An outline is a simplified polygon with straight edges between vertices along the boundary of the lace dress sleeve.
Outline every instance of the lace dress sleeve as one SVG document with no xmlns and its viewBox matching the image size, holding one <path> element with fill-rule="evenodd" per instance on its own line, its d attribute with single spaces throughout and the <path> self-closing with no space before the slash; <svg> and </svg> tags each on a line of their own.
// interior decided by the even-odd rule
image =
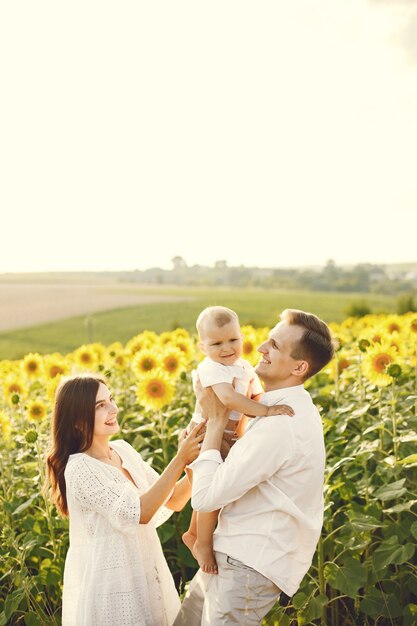
<svg viewBox="0 0 417 626">
<path fill-rule="evenodd" d="M 66 472 L 66 480 L 74 496 L 84 509 L 95 511 L 106 518 L 111 525 L 118 530 L 132 532 L 137 528 L 140 521 L 140 500 L 139 491 L 131 482 L 118 477 L 110 478 L 102 471 L 83 459 L 79 459 L 78 461 L 71 463 Z"/>
</svg>

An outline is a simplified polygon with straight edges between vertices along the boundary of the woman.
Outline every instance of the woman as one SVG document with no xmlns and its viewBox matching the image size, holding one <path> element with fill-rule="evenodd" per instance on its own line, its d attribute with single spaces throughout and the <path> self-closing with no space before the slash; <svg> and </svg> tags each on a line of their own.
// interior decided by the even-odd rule
<svg viewBox="0 0 417 626">
<path fill-rule="evenodd" d="M 199 446 L 204 436 L 201 425 L 195 428 L 179 447 L 179 451 L 160 476 L 153 470 L 129 444 L 121 439 L 109 442 L 109 438 L 120 430 L 117 420 L 118 409 L 103 376 L 88 374 L 65 379 L 57 390 L 52 421 L 52 447 L 47 460 L 47 470 L 53 499 L 60 513 L 69 517 L 70 545 L 65 563 L 62 625 L 70 626 L 171 626 L 181 605 L 155 529 L 175 511 L 180 511 L 190 498 L 190 483 L 186 477 L 179 479 L 187 464 L 198 456 Z"/>
</svg>

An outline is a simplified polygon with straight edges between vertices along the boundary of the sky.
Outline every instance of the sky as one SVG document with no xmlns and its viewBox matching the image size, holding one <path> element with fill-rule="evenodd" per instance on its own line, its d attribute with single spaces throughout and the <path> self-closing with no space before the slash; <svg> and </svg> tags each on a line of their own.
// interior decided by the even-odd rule
<svg viewBox="0 0 417 626">
<path fill-rule="evenodd" d="M 70 2 L 24 1 L 0 5 L 0 79 L 3 93 L 0 102 L 0 204 L 1 218 L 0 272 L 128 270 L 170 266 L 173 256 L 182 256 L 188 264 L 212 265 L 223 258 L 230 265 L 277 267 L 320 265 L 333 258 L 337 264 L 417 262 L 417 0 L 282 0 L 142 1 L 74 0 Z"/>
</svg>

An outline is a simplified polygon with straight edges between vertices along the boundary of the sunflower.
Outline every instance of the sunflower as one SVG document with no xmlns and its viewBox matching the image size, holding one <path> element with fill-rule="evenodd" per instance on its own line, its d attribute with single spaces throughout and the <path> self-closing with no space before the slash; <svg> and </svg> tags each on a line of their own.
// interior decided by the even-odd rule
<svg viewBox="0 0 417 626">
<path fill-rule="evenodd" d="M 174 330 L 172 345 L 176 347 L 182 351 L 184 355 L 187 362 L 191 361 L 195 354 L 195 348 L 191 339 L 192 338 L 174 335 L 175 331 Z"/>
<path fill-rule="evenodd" d="M 401 316 L 397 315 L 387 315 L 384 321 L 384 326 L 388 333 L 392 334 L 393 333 L 401 333 L 404 327 L 404 321 Z"/>
<path fill-rule="evenodd" d="M 115 342 L 108 346 L 106 350 L 105 363 L 110 367 L 115 367 L 120 370 L 125 369 L 127 365 L 127 356 L 124 348 L 122 342 Z"/>
<path fill-rule="evenodd" d="M 158 369 L 142 376 L 138 383 L 136 393 L 138 401 L 146 410 L 159 410 L 172 402 L 175 394 L 175 384 L 166 373 Z"/>
<path fill-rule="evenodd" d="M 371 346 L 363 356 L 362 367 L 363 374 L 370 382 L 380 387 L 388 386 L 394 379 L 386 372 L 391 364 L 398 362 L 398 354 L 396 348 L 392 346 L 387 342 Z"/>
<path fill-rule="evenodd" d="M 257 341 L 258 345 L 265 342 L 268 338 L 271 329 L 268 327 L 261 327 L 257 329 L 253 329 L 256 333 Z"/>
<path fill-rule="evenodd" d="M 117 341 L 107 346 L 106 351 L 106 358 L 111 360 L 116 358 L 119 354 L 124 353 L 124 347 L 122 343 Z"/>
<path fill-rule="evenodd" d="M 19 376 L 13 375 L 9 375 L 5 380 L 3 384 L 4 394 L 7 401 L 11 406 L 18 404 L 21 398 L 27 396 L 27 389 L 22 381 Z"/>
<path fill-rule="evenodd" d="M 333 380 L 340 376 L 347 377 L 352 374 L 352 366 L 357 362 L 357 358 L 349 351 L 345 349 L 341 349 L 330 362 L 327 367 L 328 372 Z"/>
<path fill-rule="evenodd" d="M 44 362 L 44 367 L 46 375 L 48 379 L 53 379 L 61 376 L 68 373 L 68 365 L 64 358 L 58 353 L 54 353 L 56 354 L 46 355 Z"/>
<path fill-rule="evenodd" d="M 190 335 L 189 333 L 186 329 L 182 328 L 177 328 L 171 332 L 171 336 L 175 339 L 184 338 L 186 339 L 190 339 Z"/>
<path fill-rule="evenodd" d="M 413 312 L 412 313 L 406 314 L 404 317 L 406 326 L 410 332 L 415 333 L 417 333 L 417 314 Z"/>
<path fill-rule="evenodd" d="M 30 353 L 25 355 L 21 363 L 22 369 L 25 375 L 29 378 L 38 378 L 42 375 L 43 371 L 43 360 L 41 356 L 37 353 Z"/>
<path fill-rule="evenodd" d="M 104 345 L 98 342 L 95 343 L 89 345 L 91 346 L 91 347 L 94 351 L 96 355 L 97 360 L 99 363 L 103 363 L 105 359 L 106 353 L 106 349 Z"/>
<path fill-rule="evenodd" d="M 242 328 L 243 339 L 242 348 L 242 358 L 243 358 L 253 365 L 254 365 L 258 362 L 260 355 L 257 349 L 259 343 L 257 334 L 252 327 L 246 326 Z"/>
<path fill-rule="evenodd" d="M 46 406 L 42 401 L 38 400 L 33 400 L 28 403 L 27 412 L 29 419 L 33 421 L 42 421 L 46 415 Z"/>
<path fill-rule="evenodd" d="M 144 341 L 141 335 L 137 335 L 129 340 L 126 344 L 126 350 L 129 354 L 133 355 L 140 351 L 144 346 Z"/>
<path fill-rule="evenodd" d="M 149 330 L 144 330 L 141 334 L 145 340 L 146 341 L 150 343 L 158 343 L 159 340 L 156 332 Z"/>
<path fill-rule="evenodd" d="M 2 380 L 6 377 L 13 374 L 21 375 L 21 366 L 20 361 L 14 362 L 7 360 L 0 360 L 0 380 Z"/>
<path fill-rule="evenodd" d="M 10 437 L 11 431 L 11 426 L 10 419 L 6 413 L 2 411 L 0 413 L 0 431 L 2 435 L 3 440 L 7 441 Z"/>
<path fill-rule="evenodd" d="M 61 376 L 58 375 L 54 377 L 56 378 L 52 378 L 46 381 L 44 388 L 46 393 L 46 395 L 50 402 L 53 403 L 55 399 L 56 391 L 61 381 Z"/>
<path fill-rule="evenodd" d="M 360 340 L 367 340 L 371 345 L 380 344 L 385 341 L 388 337 L 388 333 L 386 328 L 380 323 L 379 323 L 374 326 L 370 328 L 365 328 L 360 332 L 358 334 Z"/>
<path fill-rule="evenodd" d="M 398 356 L 404 357 L 407 353 L 407 351 L 405 343 L 405 339 L 402 334 L 394 333 L 394 334 L 386 338 L 387 343 L 391 346 L 396 350 Z"/>
<path fill-rule="evenodd" d="M 345 321 L 340 325 L 334 323 L 330 323 L 329 326 L 332 336 L 336 340 L 337 344 L 337 350 L 342 349 L 345 345 L 349 344 L 352 340 L 353 333 L 355 332 L 353 326 L 345 325 Z M 357 322 L 356 318 L 347 318 L 349 319 L 353 319 Z"/>
<path fill-rule="evenodd" d="M 82 345 L 73 352 L 72 356 L 77 365 L 83 368 L 88 369 L 93 369 L 97 364 L 97 354 L 95 349 L 90 345 Z"/>
<path fill-rule="evenodd" d="M 154 345 L 158 343 L 158 337 L 156 333 L 152 331 L 143 331 L 143 332 L 135 336 L 127 342 L 126 346 L 126 350 L 129 354 L 133 355 L 142 350 L 150 348 Z"/>
<path fill-rule="evenodd" d="M 113 362 L 115 367 L 120 370 L 124 370 L 126 368 L 127 364 L 127 357 L 122 353 L 121 353 L 116 356 L 115 357 Z"/>
<path fill-rule="evenodd" d="M 162 332 L 159 336 L 159 341 L 160 345 L 164 347 L 173 343 L 175 339 L 173 338 L 177 337 L 178 339 L 178 335 L 174 334 L 174 332 L 164 331 L 166 332 Z"/>
<path fill-rule="evenodd" d="M 144 349 L 137 353 L 136 353 L 132 361 L 131 367 L 136 376 L 140 377 L 145 374 L 154 370 L 160 365 L 160 360 L 156 351 L 152 349 Z"/>
<path fill-rule="evenodd" d="M 161 354 L 160 357 L 162 369 L 170 376 L 174 378 L 178 377 L 182 371 L 185 371 L 187 365 L 185 356 L 183 352 L 178 348 L 174 346 L 170 346 L 165 348 Z"/>
<path fill-rule="evenodd" d="M 376 329 L 372 331 L 370 335 L 372 342 L 375 343 L 381 344 L 383 340 L 384 336 L 384 334 L 383 330 L 380 330 Z"/>
</svg>

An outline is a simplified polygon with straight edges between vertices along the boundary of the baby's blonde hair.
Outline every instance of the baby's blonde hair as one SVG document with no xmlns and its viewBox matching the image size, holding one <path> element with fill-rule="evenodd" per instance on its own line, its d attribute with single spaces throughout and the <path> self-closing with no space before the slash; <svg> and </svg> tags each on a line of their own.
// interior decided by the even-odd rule
<svg viewBox="0 0 417 626">
<path fill-rule="evenodd" d="M 220 328 L 229 323 L 233 320 L 236 320 L 239 324 L 239 319 L 236 312 L 226 307 L 220 306 L 211 306 L 204 309 L 199 315 L 197 319 L 196 324 L 197 331 L 200 337 L 206 321 L 212 321 L 216 326 Z"/>
</svg>

